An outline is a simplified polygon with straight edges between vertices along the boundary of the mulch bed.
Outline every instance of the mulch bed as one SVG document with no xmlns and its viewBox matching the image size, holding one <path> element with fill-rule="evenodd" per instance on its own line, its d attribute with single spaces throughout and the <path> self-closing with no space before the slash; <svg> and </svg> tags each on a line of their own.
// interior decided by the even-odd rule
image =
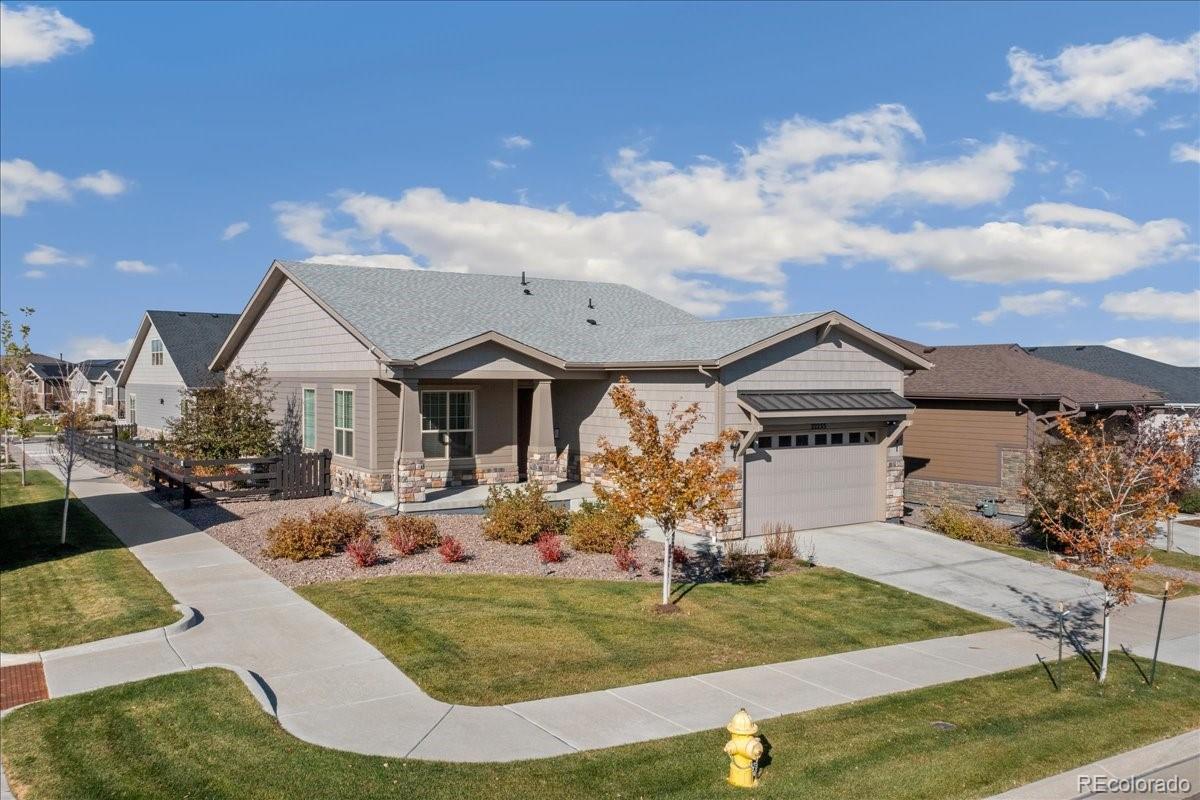
<svg viewBox="0 0 1200 800">
<path fill-rule="evenodd" d="M 9 666 L 0 668 L 0 711 L 39 700 L 48 699 L 48 691 L 41 662 Z"/>
<path fill-rule="evenodd" d="M 377 545 L 384 561 L 369 568 L 357 568 L 346 554 L 298 562 L 266 558 L 262 553 L 267 531 L 284 516 L 305 516 L 311 511 L 340 503 L 332 497 L 285 501 L 193 501 L 192 509 L 177 508 L 178 503 L 171 503 L 174 512 L 211 535 L 284 584 L 292 587 L 334 581 L 396 575 L 474 574 L 519 575 L 614 580 L 661 581 L 662 544 L 638 538 L 632 547 L 642 566 L 634 578 L 616 568 L 612 555 L 572 551 L 567 536 L 562 538 L 564 561 L 549 565 L 549 573 L 539 561 L 534 545 L 511 545 L 483 538 L 480 515 L 434 514 L 441 536 L 452 535 L 462 543 L 469 558 L 461 563 L 444 563 L 435 548 L 402 558 L 396 555 L 383 535 L 382 519 L 374 518 L 370 523 L 379 537 Z"/>
</svg>

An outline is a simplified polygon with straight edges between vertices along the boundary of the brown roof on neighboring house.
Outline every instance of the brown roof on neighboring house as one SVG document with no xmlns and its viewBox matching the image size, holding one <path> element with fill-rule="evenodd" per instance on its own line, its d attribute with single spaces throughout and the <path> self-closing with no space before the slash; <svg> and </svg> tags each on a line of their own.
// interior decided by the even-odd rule
<svg viewBox="0 0 1200 800">
<path fill-rule="evenodd" d="M 1158 391 L 1141 385 L 1038 358 L 1016 344 L 990 344 L 926 347 L 916 351 L 935 364 L 934 369 L 918 372 L 905 378 L 906 397 L 997 399 L 1062 399 L 1082 405 L 1130 405 L 1161 404 L 1164 398 Z"/>
</svg>

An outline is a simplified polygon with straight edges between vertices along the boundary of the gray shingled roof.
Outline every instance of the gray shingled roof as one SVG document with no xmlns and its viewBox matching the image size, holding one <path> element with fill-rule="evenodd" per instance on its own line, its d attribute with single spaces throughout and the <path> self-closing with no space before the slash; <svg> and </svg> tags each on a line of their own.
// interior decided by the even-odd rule
<svg viewBox="0 0 1200 800">
<path fill-rule="evenodd" d="M 523 287 L 519 277 L 430 271 L 381 269 L 299 262 L 278 262 L 292 276 L 393 360 L 412 360 L 490 331 L 503 335 L 571 363 L 594 363 L 714 360 L 815 317 L 820 314 L 705 321 L 636 289 L 615 283 L 533 278 Z"/>
<path fill-rule="evenodd" d="M 862 411 L 889 411 L 914 409 L 915 405 L 890 390 L 847 391 L 823 390 L 798 392 L 777 390 L 744 390 L 737 393 L 737 397 L 757 412 L 786 412 L 837 411 L 845 410 Z"/>
<path fill-rule="evenodd" d="M 147 312 L 165 347 L 187 387 L 193 388 L 210 384 L 215 377 L 207 367 L 225 340 L 238 318 L 238 314 L 152 310 Z"/>
<path fill-rule="evenodd" d="M 119 374 L 119 369 L 122 359 L 90 359 L 79 362 L 75 365 L 89 382 L 95 382 L 101 380 L 104 374 L 107 372 L 112 374 L 114 378 Z"/>
<path fill-rule="evenodd" d="M 73 370 L 75 365 L 71 362 L 54 360 L 53 361 L 43 362 L 31 361 L 28 366 L 38 377 L 44 380 L 53 380 L 66 379 Z"/>
<path fill-rule="evenodd" d="M 1076 346 L 1041 346 L 1028 348 L 1029 352 L 1037 357 L 1075 368 L 1129 381 L 1156 389 L 1171 403 L 1200 404 L 1200 368 L 1171 365 L 1103 345 L 1080 345 Z"/>
</svg>

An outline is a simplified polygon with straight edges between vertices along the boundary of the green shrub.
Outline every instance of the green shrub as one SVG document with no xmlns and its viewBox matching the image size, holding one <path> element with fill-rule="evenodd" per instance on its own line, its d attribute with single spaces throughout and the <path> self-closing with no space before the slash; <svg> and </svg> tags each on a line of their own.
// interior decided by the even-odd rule
<svg viewBox="0 0 1200 800">
<path fill-rule="evenodd" d="M 606 504 L 584 501 L 579 509 L 570 515 L 567 530 L 572 547 L 577 551 L 597 553 L 613 553 L 618 546 L 627 548 L 631 545 L 640 530 L 636 520 L 631 515 L 625 514 Z"/>
<path fill-rule="evenodd" d="M 534 541 L 543 533 L 561 534 L 566 528 L 567 514 L 564 510 L 554 507 L 545 499 L 544 490 L 538 485 L 528 484 L 516 489 L 493 485 L 484 506 L 485 511 L 482 529 L 485 538 L 512 544 L 528 544 Z"/>
<path fill-rule="evenodd" d="M 387 518 L 384 523 L 388 540 L 397 553 L 406 556 L 427 548 L 439 546 L 441 539 L 436 522 L 431 516 L 400 515 Z"/>
<path fill-rule="evenodd" d="M 1200 513 L 1200 487 L 1194 487 L 1184 492 L 1179 499 L 1178 505 L 1180 512 L 1192 514 Z"/>
<path fill-rule="evenodd" d="M 1018 543 L 1015 531 L 1011 528 L 985 519 L 952 506 L 947 506 L 928 511 L 925 518 L 927 527 L 955 539 L 976 543 L 1014 545 Z"/>
</svg>

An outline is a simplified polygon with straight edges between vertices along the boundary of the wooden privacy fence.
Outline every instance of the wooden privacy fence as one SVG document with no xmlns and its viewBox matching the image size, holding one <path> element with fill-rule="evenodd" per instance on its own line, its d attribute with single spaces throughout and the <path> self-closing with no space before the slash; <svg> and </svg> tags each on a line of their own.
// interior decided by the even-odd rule
<svg viewBox="0 0 1200 800">
<path fill-rule="evenodd" d="M 154 442 L 135 439 L 123 441 L 117 435 L 101 436 L 78 432 L 74 434 L 80 455 L 96 463 L 131 476 L 160 490 L 179 490 L 184 507 L 190 507 L 191 498 L 198 496 L 219 499 L 265 496 L 272 500 L 324 496 L 331 493 L 330 450 L 314 453 L 292 453 L 262 457 L 231 459 L 178 459 L 153 449 Z"/>
</svg>

